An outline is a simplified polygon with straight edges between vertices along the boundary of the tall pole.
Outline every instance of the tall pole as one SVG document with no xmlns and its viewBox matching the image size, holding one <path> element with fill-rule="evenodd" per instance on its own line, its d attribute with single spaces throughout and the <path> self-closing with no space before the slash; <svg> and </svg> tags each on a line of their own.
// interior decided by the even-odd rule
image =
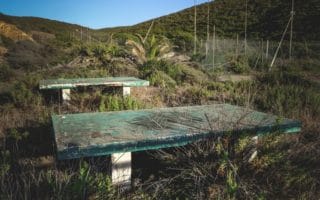
<svg viewBox="0 0 320 200">
<path fill-rule="evenodd" d="M 88 43 L 89 39 L 89 29 L 87 27 L 86 32 L 86 40 Z"/>
<path fill-rule="evenodd" d="M 282 44 L 288 29 L 292 19 L 292 16 L 291 16 L 287 25 L 284 32 L 283 33 L 280 41 L 275 53 L 271 63 L 270 66 L 269 71 L 271 71 L 271 69 L 273 66 L 279 52 L 280 48 Z"/>
<path fill-rule="evenodd" d="M 211 0 L 208 0 L 207 11 L 207 34 L 206 49 L 206 58 L 207 58 L 209 50 L 209 46 L 210 34 L 210 3 L 209 5 L 210 1 Z"/>
<path fill-rule="evenodd" d="M 214 24 L 213 37 L 213 56 L 212 54 L 213 58 L 212 62 L 213 68 L 214 70 L 215 66 L 215 54 L 216 40 L 216 28 Z"/>
<path fill-rule="evenodd" d="M 261 61 L 263 64 L 264 58 L 264 41 L 262 38 L 261 43 Z"/>
<path fill-rule="evenodd" d="M 194 54 L 198 53 L 197 52 L 197 0 L 194 0 Z"/>
<path fill-rule="evenodd" d="M 269 53 L 269 40 L 267 40 L 266 49 L 266 59 L 268 59 Z"/>
<path fill-rule="evenodd" d="M 292 0 L 292 4 L 291 15 L 291 26 L 290 37 L 290 41 L 289 54 L 289 58 L 291 61 L 292 55 L 292 48 L 293 32 L 293 28 L 294 14 L 295 14 L 294 11 L 294 0 Z"/>
<path fill-rule="evenodd" d="M 146 34 L 146 35 L 143 40 L 143 43 L 144 45 L 152 29 L 154 24 L 154 20 L 153 20 Z"/>
<path fill-rule="evenodd" d="M 82 26 L 80 31 L 81 37 L 81 42 L 82 40 L 83 34 L 82 30 Z"/>
<path fill-rule="evenodd" d="M 239 36 L 237 33 L 236 38 L 236 60 L 238 58 L 239 52 Z"/>
<path fill-rule="evenodd" d="M 245 0 L 245 39 L 244 44 L 245 42 L 244 46 L 245 56 L 247 53 L 247 28 L 248 14 L 248 0 Z"/>
</svg>

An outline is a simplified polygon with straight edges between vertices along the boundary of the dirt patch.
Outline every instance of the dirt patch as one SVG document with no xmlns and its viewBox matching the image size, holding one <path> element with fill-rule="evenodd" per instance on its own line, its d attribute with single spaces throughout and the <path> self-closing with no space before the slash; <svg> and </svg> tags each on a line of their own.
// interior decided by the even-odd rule
<svg viewBox="0 0 320 200">
<path fill-rule="evenodd" d="M 32 167 L 38 168 L 42 168 L 40 169 L 46 168 L 50 168 L 54 166 L 55 162 L 55 160 L 53 156 L 40 156 L 42 157 L 34 158 L 23 158 L 18 160 L 18 163 L 25 168 L 34 168 Z"/>
<path fill-rule="evenodd" d="M 248 81 L 252 80 L 255 78 L 251 75 L 222 75 L 217 78 L 217 81 L 222 82 L 233 82 Z"/>
</svg>

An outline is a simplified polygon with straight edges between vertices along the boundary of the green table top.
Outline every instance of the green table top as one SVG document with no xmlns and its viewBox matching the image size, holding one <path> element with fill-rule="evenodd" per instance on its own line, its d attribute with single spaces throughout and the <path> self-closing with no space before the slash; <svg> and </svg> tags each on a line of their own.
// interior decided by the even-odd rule
<svg viewBox="0 0 320 200">
<path fill-rule="evenodd" d="M 142 86 L 149 86 L 149 81 L 147 81 L 132 77 L 108 77 L 104 78 L 90 78 L 68 79 L 57 79 L 41 80 L 39 84 L 39 88 L 42 89 L 66 89 L 73 88 L 81 86 L 96 86 L 100 85 L 113 86 L 137 87 Z"/>
<path fill-rule="evenodd" d="M 281 119 L 275 116 L 240 107 L 224 104 L 217 104 L 215 105 L 168 108 L 161 108 L 144 110 L 96 113 L 91 113 L 60 115 L 53 115 L 52 120 L 57 150 L 57 155 L 58 159 L 70 159 L 84 157 L 98 156 L 124 152 L 131 152 L 180 146 L 209 137 L 228 133 L 237 134 L 244 133 L 264 134 L 276 131 L 280 131 L 284 133 L 293 133 L 301 131 L 301 124 L 299 121 L 287 119 Z"/>
</svg>

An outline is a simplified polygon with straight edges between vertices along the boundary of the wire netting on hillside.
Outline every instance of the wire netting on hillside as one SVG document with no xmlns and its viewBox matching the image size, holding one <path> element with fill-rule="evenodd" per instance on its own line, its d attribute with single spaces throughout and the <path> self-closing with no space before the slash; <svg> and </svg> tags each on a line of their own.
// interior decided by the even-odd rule
<svg viewBox="0 0 320 200">
<path fill-rule="evenodd" d="M 273 67 L 281 65 L 291 59 L 289 51 L 290 47 L 290 43 L 288 41 L 284 41 L 281 45 L 276 56 L 277 49 L 279 45 L 279 41 L 253 40 L 248 40 L 246 43 L 244 39 L 232 39 L 216 38 L 215 40 L 205 41 L 200 41 L 198 47 L 198 54 L 201 58 L 203 65 L 209 68 L 216 69 L 223 68 L 229 66 L 233 62 L 237 60 L 242 57 L 246 58 L 249 65 L 253 68 L 270 67 L 273 58 L 275 58 L 275 62 Z M 303 59 L 315 60 L 318 63 L 320 63 L 320 42 L 296 42 L 292 44 L 292 48 L 291 61 L 297 61 Z"/>
</svg>

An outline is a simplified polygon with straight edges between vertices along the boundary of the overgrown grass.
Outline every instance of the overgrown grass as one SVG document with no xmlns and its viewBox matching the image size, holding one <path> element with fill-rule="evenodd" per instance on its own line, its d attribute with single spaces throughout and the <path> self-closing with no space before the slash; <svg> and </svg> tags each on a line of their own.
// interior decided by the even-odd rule
<svg viewBox="0 0 320 200">
<path fill-rule="evenodd" d="M 315 65 L 309 68 L 300 64 L 291 68 L 282 65 L 275 72 L 265 73 L 265 67 L 253 69 L 260 70 L 255 80 L 236 82 L 215 82 L 216 72 L 212 75 L 194 63 L 180 64 L 162 60 L 158 61 L 154 60 L 133 67 L 138 75 L 150 81 L 152 85 L 161 88 L 159 99 L 167 106 L 195 105 L 213 103 L 229 103 L 253 108 L 262 111 L 302 120 L 303 124 L 303 133 L 292 136 L 275 134 L 260 139 L 258 147 L 259 155 L 255 161 L 248 164 L 247 159 L 252 147 L 249 135 L 239 138 L 234 147 L 230 144 L 234 138 L 229 135 L 212 141 L 202 142 L 172 150 L 154 152 L 152 159 L 159 163 L 160 171 L 149 174 L 151 178 L 136 184 L 133 190 L 126 194 L 119 194 L 116 187 L 111 186 L 105 167 L 105 161 L 88 164 L 76 162 L 64 163 L 64 167 L 53 164 L 46 166 L 41 165 L 41 160 L 54 160 L 55 152 L 51 132 L 50 115 L 54 113 L 71 112 L 100 112 L 139 109 L 145 108 L 149 106 L 137 98 L 131 97 L 121 98 L 117 89 L 90 88 L 73 91 L 71 102 L 69 106 L 62 105 L 58 97 L 53 95 L 48 98 L 46 94 L 38 92 L 38 81 L 43 78 L 105 77 L 120 73 L 121 69 L 113 68 L 109 58 L 115 60 L 114 55 L 122 56 L 122 50 L 116 46 L 100 45 L 82 46 L 80 51 L 88 57 L 100 60 L 101 66 L 89 66 L 85 68 L 68 68 L 46 69 L 36 73 L 31 73 L 14 78 L 10 77 L 12 71 L 4 66 L 1 78 L 9 86 L 0 92 L 0 128 L 2 140 L 0 147 L 0 198 L 7 199 L 121 199 L 174 199 L 178 198 L 201 199 L 217 198 L 224 199 L 316 199 L 320 196 L 319 149 L 320 94 L 319 85 L 305 77 L 304 73 L 306 69 L 316 74 L 317 62 L 309 61 Z M 240 58 L 234 61 L 233 71 L 238 73 L 247 72 L 249 66 L 253 68 L 251 58 Z"/>
</svg>

